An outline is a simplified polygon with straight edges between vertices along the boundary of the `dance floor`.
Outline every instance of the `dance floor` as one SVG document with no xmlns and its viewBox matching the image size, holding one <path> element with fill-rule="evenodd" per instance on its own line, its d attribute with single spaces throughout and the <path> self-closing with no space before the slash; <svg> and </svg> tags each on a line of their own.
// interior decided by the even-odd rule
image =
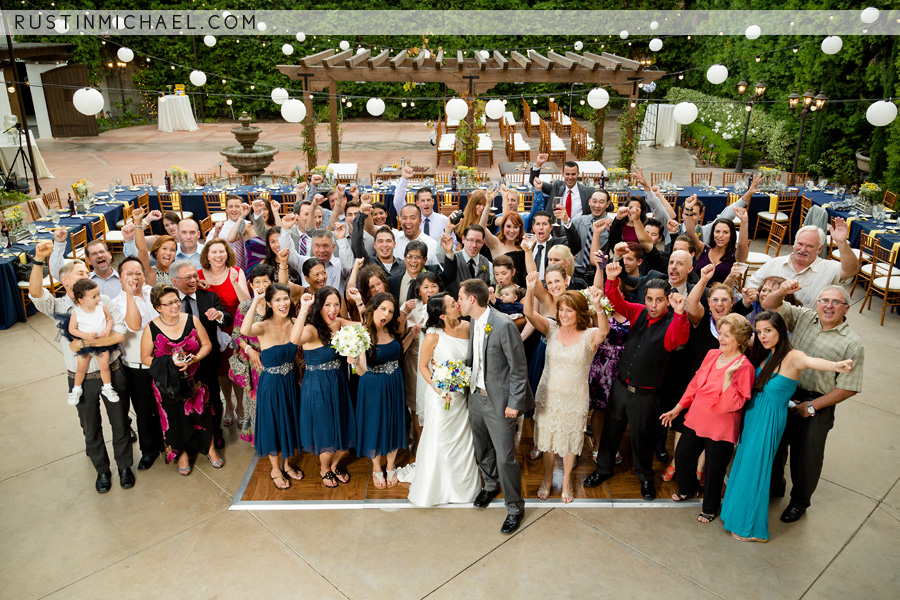
<svg viewBox="0 0 900 600">
<path fill-rule="evenodd" d="M 253 458 L 231 505 L 231 510 L 293 510 L 302 509 L 417 508 L 406 500 L 410 483 L 401 483 L 392 488 L 376 489 L 372 482 L 370 460 L 355 458 L 345 459 L 345 468 L 351 476 L 350 482 L 333 489 L 325 488 L 319 475 L 319 460 L 315 455 L 304 453 L 290 463 L 306 474 L 302 481 L 292 481 L 289 490 L 279 490 L 272 484 L 270 460 Z M 522 489 L 527 506 L 553 506 L 586 507 L 610 506 L 623 507 L 681 507 L 700 503 L 696 500 L 675 504 L 669 499 L 677 489 L 675 481 L 665 482 L 660 478 L 667 465 L 654 460 L 655 480 L 657 499 L 650 502 L 643 500 L 640 493 L 640 483 L 633 471 L 628 432 L 623 436 L 621 447 L 623 462 L 616 466 L 613 477 L 597 488 L 584 488 L 581 483 L 594 469 L 590 439 L 585 435 L 585 445 L 575 469 L 575 501 L 569 504 L 563 504 L 560 497 L 563 471 L 562 460 L 557 458 L 550 497 L 545 502 L 536 497 L 543 473 L 543 459 L 533 460 L 527 457 L 533 446 L 531 421 L 521 424 L 516 456 L 522 468 Z M 409 452 L 404 450 L 398 454 L 397 464 L 401 467 L 415 460 Z M 502 506 L 502 495 L 493 501 L 492 506 Z M 672 438 L 670 434 L 668 452 L 673 453 Z M 446 507 L 471 507 L 471 503 Z"/>
</svg>

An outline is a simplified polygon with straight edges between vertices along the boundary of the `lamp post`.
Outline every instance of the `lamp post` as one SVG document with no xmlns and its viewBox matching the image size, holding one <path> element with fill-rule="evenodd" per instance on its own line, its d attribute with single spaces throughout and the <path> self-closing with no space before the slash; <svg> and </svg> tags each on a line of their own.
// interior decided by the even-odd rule
<svg viewBox="0 0 900 600">
<path fill-rule="evenodd" d="M 792 172 L 797 173 L 799 155 L 805 123 L 808 118 L 813 118 L 815 112 L 823 109 L 826 102 L 827 98 L 821 90 L 818 95 L 814 95 L 813 91 L 811 88 L 801 97 L 795 88 L 788 98 L 792 118 L 797 119 L 796 110 L 802 97 L 803 106 L 799 116 L 800 122 L 800 129 L 793 162 Z"/>
<path fill-rule="evenodd" d="M 746 108 L 747 115 L 745 125 L 740 151 L 735 167 L 735 173 L 743 173 L 743 162 L 746 140 L 748 133 L 750 119 L 753 105 L 760 100 L 766 89 L 766 85 L 763 79 L 756 86 L 754 92 L 747 101 Z M 748 85 L 745 80 L 741 80 L 738 85 L 739 98 L 743 99 L 743 96 L 747 89 Z"/>
</svg>

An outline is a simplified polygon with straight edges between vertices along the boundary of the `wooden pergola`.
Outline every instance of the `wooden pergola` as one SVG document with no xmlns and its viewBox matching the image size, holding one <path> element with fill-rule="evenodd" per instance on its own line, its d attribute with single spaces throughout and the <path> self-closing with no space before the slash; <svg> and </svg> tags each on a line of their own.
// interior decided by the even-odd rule
<svg viewBox="0 0 900 600">
<path fill-rule="evenodd" d="M 421 52 L 413 57 L 406 49 L 393 56 L 386 50 L 374 55 L 367 49 L 357 53 L 353 48 L 343 51 L 328 49 L 299 59 L 299 65 L 277 65 L 278 70 L 293 80 L 303 82 L 303 98 L 307 111 L 306 123 L 308 144 L 314 148 L 315 138 L 312 101 L 308 93 L 329 89 L 332 159 L 338 162 L 337 100 L 336 83 L 340 81 L 442 83 L 470 101 L 501 83 L 562 83 L 609 87 L 624 96 L 637 99 L 639 90 L 638 83 L 648 83 L 664 77 L 665 71 L 647 70 L 641 62 L 604 52 L 597 54 L 586 52 L 579 54 L 567 51 L 564 55 L 550 50 L 545 55 L 531 49 L 524 53 L 511 51 L 508 57 L 496 49 L 487 57 L 476 51 L 473 57 L 465 58 L 462 51 L 450 52 L 439 51 L 432 55 Z M 602 119 L 594 138 L 602 140 Z M 467 120 L 472 127 L 473 114 L 470 109 Z"/>
</svg>

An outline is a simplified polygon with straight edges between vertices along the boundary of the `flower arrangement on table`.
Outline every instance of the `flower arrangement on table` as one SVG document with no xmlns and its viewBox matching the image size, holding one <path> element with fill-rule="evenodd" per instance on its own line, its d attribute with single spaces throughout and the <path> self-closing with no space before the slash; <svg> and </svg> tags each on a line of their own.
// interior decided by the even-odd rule
<svg viewBox="0 0 900 600">
<path fill-rule="evenodd" d="M 610 186 L 613 189 L 621 189 L 624 187 L 624 183 L 628 175 L 628 171 L 620 166 L 607 170 L 607 175 Z"/>
<path fill-rule="evenodd" d="M 859 189 L 859 194 L 864 200 L 866 204 L 872 205 L 878 202 L 878 198 L 882 197 L 882 188 L 877 184 L 870 182 L 865 182 Z"/>
<path fill-rule="evenodd" d="M 782 173 L 780 169 L 763 166 L 759 168 L 759 174 L 763 179 L 762 187 L 769 189 L 775 188 L 777 183 L 780 179 Z"/>
<path fill-rule="evenodd" d="M 14 232 L 20 229 L 25 219 L 25 213 L 18 207 L 14 207 L 3 214 L 8 228 L 10 232 Z"/>
<path fill-rule="evenodd" d="M 436 366 L 432 372 L 432 381 L 439 392 L 446 394 L 461 392 L 470 387 L 471 369 L 462 361 L 448 360 Z M 445 402 L 444 409 L 449 411 L 450 401 L 448 396 Z"/>
<path fill-rule="evenodd" d="M 458 177 L 463 177 L 474 178 L 477 174 L 477 169 L 474 167 L 460 165 L 455 168 Z"/>
<path fill-rule="evenodd" d="M 326 166 L 315 166 L 310 171 L 310 175 L 317 174 L 321 175 L 326 181 L 331 181 L 334 176 L 334 171 Z"/>
<path fill-rule="evenodd" d="M 331 345 L 340 356 L 345 357 L 351 357 L 355 358 L 360 356 L 371 347 L 372 343 L 371 339 L 367 330 L 363 325 L 356 323 L 342 327 L 333 335 Z M 352 370 L 355 374 L 355 367 L 352 366 Z"/>
<path fill-rule="evenodd" d="M 78 198 L 82 200 L 86 198 L 89 194 L 93 187 L 93 184 L 89 181 L 85 179 L 81 179 L 72 185 L 72 188 Z"/>
</svg>

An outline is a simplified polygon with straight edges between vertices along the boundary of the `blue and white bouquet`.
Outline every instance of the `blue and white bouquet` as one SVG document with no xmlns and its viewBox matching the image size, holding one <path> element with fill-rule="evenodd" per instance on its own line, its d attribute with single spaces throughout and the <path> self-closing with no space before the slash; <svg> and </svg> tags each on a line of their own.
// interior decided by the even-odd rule
<svg viewBox="0 0 900 600">
<path fill-rule="evenodd" d="M 432 372 L 432 380 L 436 388 L 445 394 L 463 391 L 469 387 L 471 375 L 471 368 L 466 365 L 463 361 L 448 360 L 436 366 Z M 449 410 L 450 403 L 449 398 L 445 403 L 445 410 Z"/>
</svg>

